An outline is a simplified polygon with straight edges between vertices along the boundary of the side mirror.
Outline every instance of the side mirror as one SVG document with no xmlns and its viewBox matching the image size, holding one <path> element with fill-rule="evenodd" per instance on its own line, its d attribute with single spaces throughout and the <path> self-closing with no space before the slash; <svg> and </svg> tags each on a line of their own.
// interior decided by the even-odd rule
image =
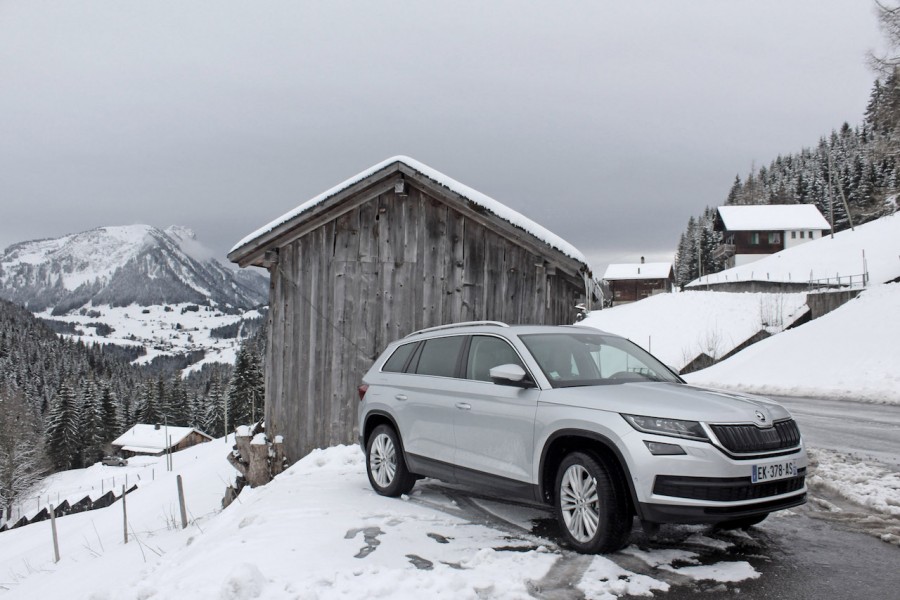
<svg viewBox="0 0 900 600">
<path fill-rule="evenodd" d="M 495 384 L 526 388 L 530 388 L 535 387 L 535 383 L 522 367 L 516 364 L 505 364 L 491 368 L 489 372 L 491 379 Z"/>
</svg>

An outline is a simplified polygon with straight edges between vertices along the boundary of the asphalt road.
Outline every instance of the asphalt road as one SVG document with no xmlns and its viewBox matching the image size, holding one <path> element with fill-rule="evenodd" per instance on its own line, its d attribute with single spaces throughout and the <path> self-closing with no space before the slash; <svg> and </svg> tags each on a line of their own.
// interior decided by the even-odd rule
<svg viewBox="0 0 900 600">
<path fill-rule="evenodd" d="M 606 556 L 624 569 L 670 583 L 669 592 L 655 592 L 654 597 L 664 599 L 721 598 L 807 600 L 856 598 L 893 600 L 900 597 L 900 547 L 882 541 L 874 534 L 895 521 L 819 491 L 810 489 L 810 501 L 806 505 L 770 516 L 767 520 L 745 532 L 736 533 L 701 527 L 701 538 L 723 543 L 696 545 L 698 527 L 663 526 L 657 534 L 648 537 L 636 522 L 630 543 L 643 550 L 689 550 L 697 554 L 702 565 L 744 560 L 760 573 L 759 578 L 730 583 L 691 580 L 639 561 L 625 551 Z M 545 578 L 532 583 L 531 592 L 535 598 L 584 598 L 572 585 L 582 577 L 591 559 L 557 546 L 558 527 L 550 511 L 495 499 L 438 483 L 426 484 L 432 494 L 451 500 L 456 516 L 506 531 L 510 543 L 509 552 L 545 545 L 558 555 L 557 562 Z M 900 407 L 807 398 L 778 398 L 796 417 L 808 447 L 840 451 L 864 460 L 872 459 L 900 470 Z M 519 515 L 515 520 L 503 517 L 506 513 Z M 441 510 L 443 502 L 432 505 Z"/>
<path fill-rule="evenodd" d="M 772 397 L 789 409 L 798 423 L 807 447 L 829 449 L 864 457 L 869 457 L 900 471 L 900 406 L 812 398 Z"/>
</svg>

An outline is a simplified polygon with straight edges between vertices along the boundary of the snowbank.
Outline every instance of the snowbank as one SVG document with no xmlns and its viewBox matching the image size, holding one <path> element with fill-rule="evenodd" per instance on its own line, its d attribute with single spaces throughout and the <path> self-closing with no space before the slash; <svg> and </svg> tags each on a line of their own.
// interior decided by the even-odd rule
<svg viewBox="0 0 900 600">
<path fill-rule="evenodd" d="M 156 478 L 128 496 L 130 542 L 123 544 L 122 504 L 58 519 L 62 560 L 53 564 L 49 521 L 4 532 L 0 549 L 0 596 L 7 598 L 86 598 L 92 600 L 185 598 L 227 600 L 257 598 L 529 598 L 533 589 L 570 591 L 574 585 L 592 599 L 667 590 L 672 582 L 739 581 L 760 576 L 746 560 L 721 560 L 733 543 L 710 539 L 719 558 L 710 559 L 695 538 L 701 535 L 688 528 L 690 550 L 642 549 L 632 546 L 620 554 L 590 558 L 559 550 L 554 543 L 517 526 L 548 515 L 536 509 L 479 500 L 467 508 L 427 480 L 419 483 L 408 498 L 381 498 L 370 489 L 358 446 L 316 450 L 264 487 L 246 490 L 225 510 L 218 509 L 222 492 L 235 473 L 225 460 L 229 445 L 217 440 L 174 454 L 175 473 L 164 472 L 163 462 L 156 462 Z M 175 474 L 183 474 L 190 525 L 185 531 L 179 527 Z M 95 467 L 61 476 L 60 482 L 88 484 L 98 473 Z"/>
<path fill-rule="evenodd" d="M 593 327 L 623 336 L 648 350 L 666 364 L 680 370 L 701 354 L 707 354 L 717 360 L 762 330 L 776 333 L 805 313 L 806 294 L 729 293 L 692 291 L 672 294 L 660 294 L 629 304 L 590 313 L 579 325 Z"/>
<path fill-rule="evenodd" d="M 709 368 L 684 376 L 690 383 L 728 388 L 767 394 L 842 398 L 900 404 L 900 283 L 872 287 L 842 307 L 814 321 L 757 343 L 734 356 Z"/>
</svg>

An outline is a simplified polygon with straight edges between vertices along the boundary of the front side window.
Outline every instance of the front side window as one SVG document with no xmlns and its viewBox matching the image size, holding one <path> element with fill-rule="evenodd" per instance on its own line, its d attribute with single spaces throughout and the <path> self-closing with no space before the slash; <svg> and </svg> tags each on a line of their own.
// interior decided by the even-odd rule
<svg viewBox="0 0 900 600">
<path fill-rule="evenodd" d="M 768 240 L 769 244 L 777 244 L 781 243 L 781 232 L 770 232 L 768 235 Z"/>
<path fill-rule="evenodd" d="M 751 233 L 750 236 L 750 244 L 753 245 L 759 245 L 760 242 L 759 233 Z"/>
<path fill-rule="evenodd" d="M 459 353 L 464 340 L 464 336 L 451 336 L 430 339 L 425 341 L 416 366 L 415 373 L 419 374 L 446 377 L 455 377 Z"/>
<path fill-rule="evenodd" d="M 515 364 L 526 369 L 515 350 L 505 341 L 497 337 L 476 335 L 472 337 L 468 357 L 466 371 L 466 379 L 491 382 L 490 369 L 497 366 L 508 364 Z"/>
<path fill-rule="evenodd" d="M 630 341 L 620 338 L 601 334 L 572 332 L 566 333 L 528 334 L 520 337 L 554 388 L 655 381 L 680 382 L 679 378 L 671 373 L 666 367 L 651 355 Z"/>
</svg>

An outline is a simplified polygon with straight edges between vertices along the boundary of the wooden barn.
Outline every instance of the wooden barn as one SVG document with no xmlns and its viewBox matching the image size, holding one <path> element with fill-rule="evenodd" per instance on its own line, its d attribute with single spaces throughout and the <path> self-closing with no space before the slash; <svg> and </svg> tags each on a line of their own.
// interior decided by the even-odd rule
<svg viewBox="0 0 900 600">
<path fill-rule="evenodd" d="M 266 370 L 266 424 L 269 435 L 283 435 L 287 457 L 293 462 L 316 448 L 357 441 L 356 418 L 359 380 L 387 343 L 424 327 L 471 320 L 497 320 L 509 323 L 568 324 L 576 320 L 579 302 L 589 307 L 594 298 L 594 283 L 585 257 L 567 242 L 502 204 L 408 157 L 395 157 L 378 164 L 327 191 L 241 240 L 227 257 L 242 267 L 253 266 L 268 268 L 271 277 Z"/>
<path fill-rule="evenodd" d="M 611 306 L 637 301 L 656 294 L 672 292 L 674 284 L 674 276 L 672 263 L 645 263 L 643 256 L 640 263 L 609 264 L 602 278 L 608 285 L 611 293 Z"/>
<path fill-rule="evenodd" d="M 126 458 L 137 455 L 161 456 L 168 451 L 173 452 L 182 450 L 200 443 L 204 443 L 213 440 L 211 436 L 195 428 L 176 426 L 165 426 L 158 424 L 136 424 L 112 442 L 112 447 L 122 456 Z"/>
</svg>

